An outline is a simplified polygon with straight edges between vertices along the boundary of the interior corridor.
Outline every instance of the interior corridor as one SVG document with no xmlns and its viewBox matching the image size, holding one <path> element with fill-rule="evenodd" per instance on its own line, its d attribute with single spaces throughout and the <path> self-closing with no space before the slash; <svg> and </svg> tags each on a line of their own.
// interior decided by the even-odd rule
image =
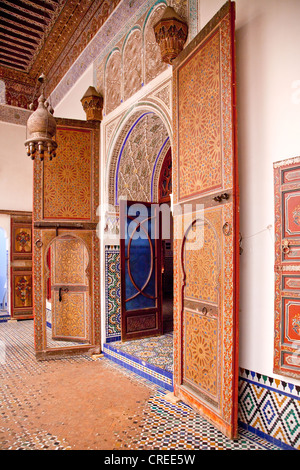
<svg viewBox="0 0 300 470">
<path fill-rule="evenodd" d="M 82 356 L 38 362 L 34 354 L 33 320 L 0 323 L 0 450 L 50 450 L 54 449 L 109 450 L 167 450 L 171 449 L 202 450 L 280 450 L 276 446 L 241 428 L 239 430 L 239 438 L 235 441 L 230 441 L 205 420 L 182 402 L 172 403 L 168 397 L 168 390 L 120 366 L 104 356 L 94 359 L 88 356 Z"/>
</svg>

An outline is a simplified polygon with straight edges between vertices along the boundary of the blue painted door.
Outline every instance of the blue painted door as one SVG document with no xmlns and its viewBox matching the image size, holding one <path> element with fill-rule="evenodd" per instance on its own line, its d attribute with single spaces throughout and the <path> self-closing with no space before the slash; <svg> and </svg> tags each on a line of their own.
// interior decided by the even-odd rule
<svg viewBox="0 0 300 470">
<path fill-rule="evenodd" d="M 158 204 L 120 200 L 120 224 L 121 284 L 121 324 L 123 341 L 162 334 L 162 306 L 161 283 L 161 233 L 159 220 L 160 216 Z"/>
</svg>

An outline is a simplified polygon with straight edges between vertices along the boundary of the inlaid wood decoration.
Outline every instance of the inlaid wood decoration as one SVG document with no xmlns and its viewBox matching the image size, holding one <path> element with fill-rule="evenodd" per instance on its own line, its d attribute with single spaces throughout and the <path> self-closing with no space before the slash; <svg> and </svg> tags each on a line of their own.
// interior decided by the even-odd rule
<svg viewBox="0 0 300 470">
<path fill-rule="evenodd" d="M 274 372 L 283 375 L 296 378 L 300 378 L 300 157 L 274 163 L 275 203 L 275 319 Z"/>
<path fill-rule="evenodd" d="M 32 286 L 33 282 L 32 277 L 32 218 L 29 216 L 12 216 L 11 219 L 11 274 L 11 317 L 14 319 L 33 319 L 33 290 Z"/>
<path fill-rule="evenodd" d="M 174 121 L 173 180 L 174 216 L 174 335 L 174 393 L 201 413 L 230 438 L 237 436 L 238 375 L 238 302 L 239 280 L 238 269 L 239 261 L 238 236 L 239 230 L 236 131 L 234 38 L 235 2 L 227 2 L 224 6 L 173 62 L 173 111 Z"/>
<path fill-rule="evenodd" d="M 60 158 L 56 160 L 54 166 L 52 161 L 45 159 L 44 168 L 44 206 L 43 210 L 45 219 L 82 219 L 89 220 L 91 217 L 92 190 L 91 186 L 92 182 L 91 174 L 92 162 L 92 133 L 91 129 L 72 129 L 65 127 L 58 127 L 56 138 L 60 151 Z"/>
<path fill-rule="evenodd" d="M 88 251 L 82 240 L 71 235 L 67 235 L 55 239 L 51 245 L 51 289 L 52 293 L 51 297 L 52 301 L 52 338 L 62 340 L 79 341 L 81 342 L 88 341 L 90 328 L 89 319 L 89 311 L 88 280 L 87 272 L 89 261 Z"/>
<path fill-rule="evenodd" d="M 52 161 L 34 162 L 34 290 L 35 336 L 36 357 L 43 360 L 52 354 L 56 356 L 100 351 L 100 283 L 99 240 L 96 231 L 98 222 L 96 213 L 99 201 L 99 122 L 57 119 L 57 139 L 58 143 L 57 156 Z"/>
</svg>

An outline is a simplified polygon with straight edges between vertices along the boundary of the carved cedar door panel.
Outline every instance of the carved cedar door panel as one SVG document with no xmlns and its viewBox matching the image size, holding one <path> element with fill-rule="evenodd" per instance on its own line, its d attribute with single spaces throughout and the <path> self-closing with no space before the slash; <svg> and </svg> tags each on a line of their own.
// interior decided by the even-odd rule
<svg viewBox="0 0 300 470">
<path fill-rule="evenodd" d="M 89 313 L 90 306 L 89 293 L 89 281 L 87 273 L 89 258 L 88 250 L 82 240 L 71 235 L 67 235 L 55 238 L 51 246 L 51 288 L 52 310 L 52 338 L 58 340 L 67 340 L 75 342 L 88 342 L 90 330 Z"/>
<path fill-rule="evenodd" d="M 97 209 L 99 201 L 99 122 L 91 122 L 63 119 L 57 119 L 57 127 L 56 138 L 58 143 L 57 156 L 50 162 L 46 156 L 42 163 L 37 158 L 34 162 L 34 288 L 35 338 L 36 355 L 38 359 L 44 359 L 52 355 L 57 356 L 100 351 L 100 313 L 99 240 L 97 234 Z"/>
<path fill-rule="evenodd" d="M 175 316 L 174 371 L 174 390 L 176 394 L 205 416 L 231 439 L 237 435 L 238 375 L 238 259 L 239 255 L 238 242 L 239 225 L 236 138 L 234 42 L 235 4 L 229 1 L 188 46 L 175 61 L 173 71 L 174 158 L 173 164 L 174 222 L 174 311 Z"/>
<path fill-rule="evenodd" d="M 14 319 L 33 319 L 33 287 L 32 276 L 32 218 L 25 216 L 12 216 L 11 219 L 11 307 L 11 317 Z"/>
<path fill-rule="evenodd" d="M 293 159 L 275 163 L 274 168 L 275 194 L 275 319 L 274 372 L 283 375 L 296 378 L 300 378 L 300 156 Z"/>
</svg>

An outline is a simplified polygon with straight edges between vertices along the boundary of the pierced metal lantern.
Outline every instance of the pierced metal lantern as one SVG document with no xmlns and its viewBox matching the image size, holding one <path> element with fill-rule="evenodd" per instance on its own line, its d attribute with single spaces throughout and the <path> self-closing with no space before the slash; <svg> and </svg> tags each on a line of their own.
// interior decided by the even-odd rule
<svg viewBox="0 0 300 470">
<path fill-rule="evenodd" d="M 41 161 L 44 159 L 44 154 L 47 153 L 51 161 L 56 155 L 57 144 L 54 139 L 56 132 L 56 122 L 53 116 L 53 109 L 46 100 L 42 91 L 42 93 L 38 100 L 38 107 L 28 119 L 26 131 L 28 137 L 25 143 L 27 154 L 33 161 L 38 154 Z M 40 76 L 39 81 L 43 83 L 44 80 L 44 76 Z"/>
</svg>

